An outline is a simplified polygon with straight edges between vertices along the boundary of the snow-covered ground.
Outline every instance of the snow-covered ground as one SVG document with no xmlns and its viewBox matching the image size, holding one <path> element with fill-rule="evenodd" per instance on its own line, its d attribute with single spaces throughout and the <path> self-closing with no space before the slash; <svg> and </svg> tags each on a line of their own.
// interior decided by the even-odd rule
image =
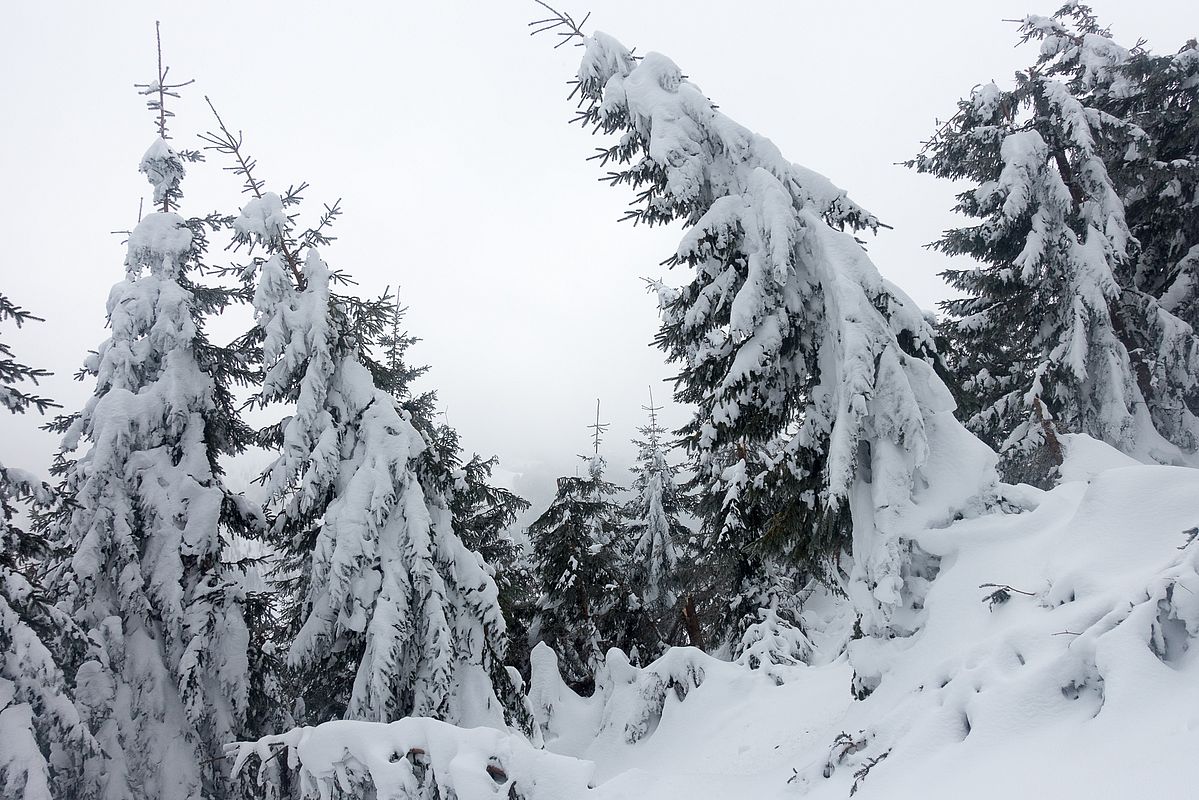
<svg viewBox="0 0 1199 800">
<path fill-rule="evenodd" d="M 1199 629 L 1199 543 L 1189 531 L 1199 524 L 1199 469 L 1140 465 L 1087 438 L 1070 436 L 1063 481 L 1051 491 L 1007 486 L 1002 510 L 916 535 L 919 557 L 940 567 L 914 617 L 920 625 L 915 635 L 883 641 L 856 639 L 840 654 L 854 622 L 842 601 L 818 597 L 807 605 L 807 621 L 817 652 L 813 665 L 753 670 L 680 647 L 644 669 L 632 668 L 618 651 L 611 652 L 593 698 L 578 698 L 557 680 L 551 651 L 536 652 L 531 700 L 543 727 L 546 753 L 498 732 L 465 732 L 438 724 L 441 749 L 452 739 L 455 757 L 429 755 L 440 780 L 482 771 L 490 762 L 494 776 L 458 789 L 459 800 L 506 795 L 513 781 L 526 798 L 678 798 L 957 798 L 1178 798 L 1195 796 L 1191 757 L 1199 748 L 1199 660 L 1190 646 Z M 350 754 L 378 776 L 408 770 L 411 742 L 420 720 L 401 720 L 388 738 L 377 725 L 337 723 L 290 735 L 317 784 Z M 855 661 L 883 674 L 880 685 L 862 700 L 850 694 Z M 439 743 L 421 733 L 432 749 Z"/>
</svg>

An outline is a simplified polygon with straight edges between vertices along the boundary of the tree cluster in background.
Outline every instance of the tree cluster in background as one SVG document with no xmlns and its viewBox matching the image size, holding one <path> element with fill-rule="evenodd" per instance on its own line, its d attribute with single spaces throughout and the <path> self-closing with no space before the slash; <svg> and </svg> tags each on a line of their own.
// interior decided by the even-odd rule
<svg viewBox="0 0 1199 800">
<path fill-rule="evenodd" d="M 1068 434 L 1087 434 L 1144 461 L 1192 464 L 1199 442 L 1199 53 L 1195 40 L 1170 56 L 1116 44 L 1087 7 L 1070 3 L 1053 16 L 1024 19 L 1020 39 L 1041 45 L 1036 61 L 1007 85 L 979 84 L 908 166 L 965 184 L 955 209 L 970 220 L 932 245 L 955 259 L 944 278 L 957 292 L 934 323 L 878 271 L 854 236 L 882 224 L 824 177 L 786 159 L 770 141 L 730 120 L 663 54 L 635 52 L 555 11 L 543 26 L 584 47 L 577 79 L 578 121 L 609 138 L 598 157 L 610 183 L 635 190 L 629 221 L 682 226 L 682 240 L 667 261 L 681 282 L 654 284 L 663 322 L 655 342 L 676 370 L 674 399 L 693 413 L 680 431 L 663 429 L 651 395 L 628 489 L 607 476 L 598 410 L 592 451 L 529 526 L 527 547 L 511 530 L 530 504 L 493 480 L 498 458 L 466 454 L 456 430 L 438 418 L 436 393 L 422 390 L 398 299 L 355 297 L 349 277 L 324 261 L 341 208 L 334 202 L 303 227 L 303 185 L 274 192 L 220 116 L 198 151 L 175 146 L 168 103 L 185 84 L 170 84 L 165 67 L 144 87 L 157 132 L 139 167 L 152 186 L 153 208 L 129 233 L 122 277 L 108 297 L 109 337 L 88 356 L 78 377 L 95 387 L 84 407 L 46 424 L 64 438 L 48 484 L 8 463 L 0 467 L 0 795 L 25 800 L 298 797 L 293 763 L 266 757 L 256 775 L 230 776 L 226 745 L 328 720 L 418 717 L 522 732 L 539 745 L 525 690 L 534 645 L 552 646 L 565 684 L 587 694 L 613 646 L 639 666 L 680 645 L 699 648 L 759 670 L 812 656 L 803 603 L 817 589 L 846 603 L 856 617 L 848 651 L 859 699 L 878 686 L 874 643 L 913 635 L 936 564 L 908 535 L 1001 504 L 1003 481 L 1052 485 Z M 244 182 L 244 197 L 231 212 L 184 217 L 183 179 L 208 151 Z M 35 392 L 46 371 L 23 364 L 0 340 L 0 404 L 7 413 L 47 412 L 56 405 Z M 259 503 L 230 488 L 221 464 L 252 447 L 271 454 Z M 209 321 L 239 305 L 253 311 L 254 326 L 225 345 L 209 339 Z M 39 321 L 0 294 L 0 325 Z M 237 264 L 213 266 L 209 247 L 226 240 Z M 268 422 L 252 428 L 248 408 Z"/>
<path fill-rule="evenodd" d="M 1021 26 L 1022 40 L 1041 42 L 1039 59 L 1004 89 L 992 82 L 978 86 L 910 164 L 918 170 L 975 185 L 959 195 L 956 210 L 978 223 L 949 231 L 933 246 L 949 255 L 973 259 L 943 275 L 960 296 L 945 302 L 941 330 L 948 345 L 946 356 L 962 389 L 962 415 L 971 429 L 1003 454 L 1007 478 L 1046 485 L 1061 460 L 1058 432 L 1083 432 L 1133 455 L 1169 463 L 1199 447 L 1199 347 L 1194 333 L 1199 240 L 1196 84 L 1199 79 L 1199 53 L 1193 40 L 1174 55 L 1155 56 L 1138 45 L 1130 49 L 1115 43 L 1086 6 L 1069 4 L 1052 17 L 1029 17 Z"/>
</svg>

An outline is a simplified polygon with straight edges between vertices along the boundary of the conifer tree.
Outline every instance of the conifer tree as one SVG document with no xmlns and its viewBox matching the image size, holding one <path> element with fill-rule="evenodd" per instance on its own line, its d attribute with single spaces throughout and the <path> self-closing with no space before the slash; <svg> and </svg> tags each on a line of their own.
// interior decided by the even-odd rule
<svg viewBox="0 0 1199 800">
<path fill-rule="evenodd" d="M 599 422 L 599 403 L 594 431 L 594 455 L 582 457 L 585 474 L 558 478 L 557 492 L 549 507 L 528 527 L 535 555 L 535 573 L 539 595 L 529 634 L 530 648 L 543 641 L 556 651 L 563 679 L 578 691 L 589 693 L 596 671 L 608 647 L 615 645 L 616 631 L 623 627 L 619 612 L 626 598 L 618 572 L 622 562 L 620 510 L 613 498 L 618 488 L 604 477 L 606 462 L 599 454 L 600 435 L 607 426 Z"/>
<path fill-rule="evenodd" d="M 978 87 L 909 165 L 942 177 L 971 180 L 978 186 L 959 195 L 956 210 L 980 222 L 948 232 L 933 246 L 948 254 L 973 256 L 983 267 L 954 267 L 943 275 L 963 296 L 942 304 L 949 316 L 942 326 L 954 351 L 953 360 L 968 398 L 967 425 L 1002 453 L 1009 478 L 1044 483 L 1061 460 L 1057 431 L 1086 433 L 1134 455 L 1168 461 L 1196 447 L 1199 425 L 1192 409 L 1199 355 L 1192 329 L 1161 304 L 1148 285 L 1164 280 L 1169 268 L 1154 276 L 1160 244 L 1143 249 L 1126 216 L 1126 203 L 1149 188 L 1143 178 L 1155 143 L 1113 97 L 1137 93 L 1127 71 L 1131 53 L 1112 42 L 1085 6 L 1070 4 L 1052 18 L 1028 17 L 1022 25 L 1023 40 L 1043 39 L 1038 65 L 1018 74 L 1013 88 L 1002 90 L 993 83 Z M 1142 233 L 1151 233 L 1153 222 L 1138 225 Z"/>
<path fill-rule="evenodd" d="M 1128 124 L 1144 134 L 1139 147 L 1108 146 L 1102 153 L 1133 240 L 1129 258 L 1116 275 L 1122 291 L 1113 312 L 1119 317 L 1118 331 L 1127 349 L 1155 426 L 1162 435 L 1188 452 L 1199 449 L 1199 421 L 1199 342 L 1194 333 L 1199 318 L 1197 269 L 1199 265 L 1199 88 L 1199 50 L 1192 39 L 1175 54 L 1160 56 L 1146 50 L 1142 41 L 1127 49 L 1117 44 L 1086 5 L 1066 5 L 1051 18 L 1029 17 L 1022 26 L 1024 40 L 1041 39 L 1040 67 L 1060 77 L 1084 106 Z"/>
<path fill-rule="evenodd" d="M 649 624 L 640 626 L 651 637 L 638 643 L 642 656 L 654 656 L 663 646 L 674 643 L 678 638 L 676 632 L 683 621 L 678 608 L 681 597 L 680 552 L 690 533 L 679 519 L 685 499 L 677 482 L 679 467 L 667 460 L 666 429 L 659 424 L 657 414 L 662 408 L 654 405 L 651 392 L 650 405 L 645 408 L 649 415 L 649 422 L 637 430 L 641 438 L 633 441 L 638 449 L 637 461 L 632 468 L 635 478 L 633 485 L 634 496 L 622 509 L 626 539 L 632 551 L 624 574 L 630 588 L 636 595 L 639 608 L 647 615 Z"/>
<path fill-rule="evenodd" d="M 506 663 L 526 675 L 529 667 L 528 627 L 533 613 L 532 605 L 535 595 L 531 563 L 521 546 L 513 539 L 510 530 L 520 515 L 531 506 L 528 501 L 512 492 L 492 483 L 492 472 L 499 462 L 496 456 L 486 459 L 475 453 L 455 471 L 455 485 L 450 504 L 455 528 L 466 546 L 481 556 L 496 582 L 500 606 L 508 629 Z"/>
<path fill-rule="evenodd" d="M 289 207 L 299 202 L 298 190 L 282 196 L 265 190 L 242 151 L 240 135 L 232 135 L 218 116 L 220 131 L 205 135 L 210 147 L 233 158 L 251 196 L 234 224 L 240 241 L 265 251 L 247 270 L 258 275 L 253 305 L 263 338 L 264 380 L 258 402 L 294 404 L 294 413 L 266 432 L 280 452 L 266 472 L 266 488 L 277 508 L 273 536 L 284 554 L 285 574 L 281 588 L 294 599 L 287 658 L 308 723 L 340 718 L 388 721 L 404 716 L 431 716 L 463 725 L 527 723 L 511 674 L 504 669 L 505 631 L 496 585 L 479 555 L 467 548 L 454 530 L 451 493 L 458 451 L 456 433 L 431 425 L 431 401 L 410 411 L 407 383 L 418 374 L 398 361 L 411 338 L 397 333 L 392 300 L 365 301 L 335 294 L 333 283 L 346 280 L 326 266 L 317 248 L 332 239 L 324 232 L 337 207 L 329 208 L 316 228 L 296 233 Z M 396 337 L 385 344 L 397 355 L 390 367 L 375 361 L 371 353 L 391 331 Z"/>
<path fill-rule="evenodd" d="M 1132 121 L 1147 134 L 1151 152 L 1141 160 L 1114 159 L 1112 177 L 1125 205 L 1127 223 L 1139 246 L 1128 283 L 1154 297 L 1164 310 L 1186 322 L 1193 329 L 1199 328 L 1199 179 L 1199 46 L 1193 38 L 1174 55 L 1157 55 L 1144 51 L 1134 51 L 1113 77 L 1111 86 L 1097 87 L 1093 92 L 1096 106 L 1114 116 Z"/>
<path fill-rule="evenodd" d="M 755 668 L 767 664 L 793 664 L 806 658 L 810 649 L 799 622 L 798 584 L 812 577 L 811 571 L 796 567 L 796 559 L 764 545 L 772 521 L 779 515 L 782 502 L 763 488 L 767 467 L 771 460 L 765 448 L 742 442 L 719 453 L 715 461 L 719 468 L 717 476 L 693 487 L 700 493 L 697 511 L 704 523 L 687 564 L 687 580 L 691 586 L 711 649 Z"/>
<path fill-rule="evenodd" d="M 379 362 L 375 370 L 377 383 L 399 401 L 430 446 L 423 452 L 419 473 L 424 481 L 448 497 L 455 532 L 469 549 L 480 554 L 496 582 L 502 612 L 508 627 L 508 663 L 527 673 L 527 648 L 528 596 L 531 591 L 531 573 L 520 548 L 507 531 L 530 505 L 525 499 L 506 489 L 492 483 L 492 473 L 499 463 L 497 455 L 486 459 L 475 452 L 465 461 L 457 431 L 447 423 L 435 423 L 437 399 L 436 391 L 413 392 L 413 382 L 428 372 L 428 366 L 412 364 L 407 355 L 409 348 L 420 340 L 402 327 L 406 309 L 396 298 L 392 304 L 388 329 L 378 338 Z"/>
<path fill-rule="evenodd" d="M 51 487 L 28 472 L 0 463 L 0 796 L 17 800 L 42 800 L 95 797 L 93 774 L 99 757 L 95 742 L 76 709 L 62 668 L 84 645 L 83 634 L 70 618 L 55 607 L 43 584 L 43 573 L 52 548 L 45 534 L 21 523 L 19 503 L 29 511 L 50 513 L 57 498 Z M 0 406 L 12 413 L 43 412 L 56 404 L 19 386 L 25 382 L 35 383 L 50 373 L 18 362 L 9 346 L 0 340 Z M 38 318 L 0 294 L 0 322 L 13 322 L 19 327 Z"/>
<path fill-rule="evenodd" d="M 168 84 L 160 56 L 157 80 L 141 88 L 156 114 L 157 136 L 139 167 L 152 184 L 155 211 L 145 216 L 129 235 L 124 279 L 112 288 L 107 307 L 111 335 L 86 361 L 83 374 L 95 379 L 95 391 L 80 413 L 65 419 L 64 455 L 79 451 L 78 460 L 61 462 L 68 504 L 51 525 L 52 537 L 72 551 L 55 588 L 73 619 L 86 630 L 88 649 L 74 677 L 76 701 L 104 756 L 95 789 L 102 797 L 168 800 L 227 797 L 230 791 L 223 746 L 243 736 L 250 687 L 247 628 L 242 614 L 240 578 L 224 560 L 232 536 L 254 534 L 261 526 L 261 512 L 224 486 L 219 458 L 237 452 L 250 437 L 232 402 L 232 382 L 250 374 L 239 353 L 209 343 L 203 328 L 206 318 L 237 298 L 235 294 L 198 284 L 209 232 L 223 224 L 221 218 L 187 219 L 177 214 L 186 162 L 200 159 L 198 153 L 176 149 L 168 142 L 165 101 L 181 86 Z"/>
<path fill-rule="evenodd" d="M 619 138 L 596 155 L 614 185 L 629 184 L 637 193 L 626 219 L 651 224 L 679 221 L 687 227 L 680 245 L 667 263 L 689 274 L 683 286 L 658 286 L 662 323 L 656 343 L 679 368 L 675 399 L 697 408 L 694 418 L 680 431 L 702 494 L 722 495 L 722 454 L 743 443 L 771 453 L 760 483 L 776 499 L 763 534 L 795 558 L 806 573 L 839 579 L 830 565 L 852 552 L 851 591 L 869 633 L 891 633 L 891 612 L 905 604 L 903 532 L 918 519 L 946 515 L 979 502 L 993 484 L 990 455 L 952 419 L 953 399 L 932 369 L 933 332 L 915 305 L 879 274 L 849 230 L 877 229 L 879 222 L 823 176 L 787 161 L 770 141 L 729 119 L 664 55 L 651 52 L 638 57 L 606 33 L 583 34 L 567 15 L 556 13 L 542 25 L 584 45 L 578 74 L 579 122 Z M 926 486 L 936 483 L 955 488 L 923 505 Z M 954 452 L 955 465 L 929 457 L 933 453 Z M 958 473 L 951 482 L 941 482 L 947 470 Z"/>
</svg>

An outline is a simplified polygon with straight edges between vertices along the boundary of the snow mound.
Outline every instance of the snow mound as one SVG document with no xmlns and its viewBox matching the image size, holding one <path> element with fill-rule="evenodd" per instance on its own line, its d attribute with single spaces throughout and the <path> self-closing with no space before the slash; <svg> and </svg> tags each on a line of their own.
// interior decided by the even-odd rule
<svg viewBox="0 0 1199 800">
<path fill-rule="evenodd" d="M 279 748 L 285 748 L 293 765 L 300 765 L 300 790 L 304 797 L 327 799 L 334 797 L 376 797 L 380 800 L 403 800 L 433 797 L 478 800 L 485 798 L 522 798 L 526 800 L 556 800 L 582 796 L 590 787 L 594 765 L 534 748 L 524 737 L 490 728 L 463 729 L 431 718 L 405 718 L 389 723 L 339 720 L 229 747 L 235 758 L 234 775 L 240 772 L 252 756 L 257 756 L 261 770 L 278 755 Z"/>
<path fill-rule="evenodd" d="M 1061 434 L 1060 439 L 1063 446 L 1063 462 L 1059 469 L 1059 482 L 1079 481 L 1089 482 L 1099 474 L 1110 469 L 1137 465 L 1142 463 L 1111 446 L 1084 434 Z"/>
</svg>

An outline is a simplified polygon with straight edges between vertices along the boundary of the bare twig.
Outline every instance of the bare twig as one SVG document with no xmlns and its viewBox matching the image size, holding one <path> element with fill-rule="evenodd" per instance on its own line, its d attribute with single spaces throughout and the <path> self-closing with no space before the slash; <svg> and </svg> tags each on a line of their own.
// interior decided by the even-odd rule
<svg viewBox="0 0 1199 800">
<path fill-rule="evenodd" d="M 575 39 L 581 40 L 574 42 L 575 46 L 583 45 L 582 39 L 587 38 L 581 29 L 590 17 L 590 11 L 585 15 L 582 20 L 576 23 L 572 15 L 555 9 L 542 0 L 534 0 L 534 2 L 546 9 L 552 16 L 545 19 L 535 20 L 529 23 L 529 27 L 535 28 L 529 33 L 532 35 L 552 31 L 561 39 L 554 45 L 555 49 Z"/>
<path fill-rule="evenodd" d="M 245 178 L 244 192 L 253 194 L 258 200 L 263 198 L 262 190 L 265 184 L 254 176 L 255 160 L 245 155 L 242 149 L 244 137 L 240 129 L 235 136 L 226 125 L 209 97 L 205 95 L 205 100 L 217 120 L 220 131 L 220 135 L 210 132 L 199 135 L 201 139 L 207 143 L 206 148 L 232 157 L 237 165 L 225 169 Z M 278 243 L 279 248 L 294 277 L 297 287 L 302 291 L 305 287 L 305 281 L 299 266 L 298 257 L 288 246 L 286 239 L 281 237 Z"/>
<path fill-rule="evenodd" d="M 593 431 L 593 435 L 595 454 L 598 455 L 598 449 L 602 440 L 602 434 L 606 432 L 610 424 L 600 422 L 600 399 L 597 397 L 596 416 L 596 422 L 592 425 L 586 426 Z"/>
</svg>

